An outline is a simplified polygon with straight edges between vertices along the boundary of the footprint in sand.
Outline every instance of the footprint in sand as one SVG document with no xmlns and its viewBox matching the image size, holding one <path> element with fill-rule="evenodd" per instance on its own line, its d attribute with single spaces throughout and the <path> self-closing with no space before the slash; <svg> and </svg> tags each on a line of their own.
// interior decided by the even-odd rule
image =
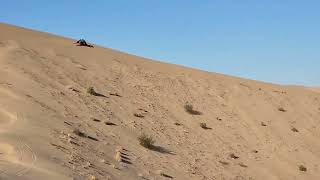
<svg viewBox="0 0 320 180">
<path fill-rule="evenodd" d="M 35 163 L 37 158 L 35 154 L 31 148 L 26 144 L 20 141 L 17 145 L 14 146 L 7 143 L 0 143 L 0 177 L 6 177 L 21 176 L 29 172 L 33 167 Z"/>
<path fill-rule="evenodd" d="M 31 147 L 21 141 L 20 137 L 18 142 L 13 145 L 3 141 L 0 142 L 0 177 L 6 177 L 10 178 L 13 176 L 21 176 L 27 173 L 33 168 L 37 158 Z M 10 130 L 9 126 L 11 126 L 19 119 L 23 120 L 23 116 L 16 114 L 11 113 L 0 106 L 0 133 L 4 133 Z"/>
<path fill-rule="evenodd" d="M 14 99 L 17 100 L 21 99 L 21 97 L 20 97 L 11 91 L 7 89 L 3 88 L 0 87 L 0 97 L 3 96 L 9 97 Z"/>
<path fill-rule="evenodd" d="M 12 113 L 8 111 L 7 111 L 0 106 L 0 133 L 5 131 L 9 128 L 8 127 L 12 126 L 17 119 L 17 116 Z"/>
</svg>

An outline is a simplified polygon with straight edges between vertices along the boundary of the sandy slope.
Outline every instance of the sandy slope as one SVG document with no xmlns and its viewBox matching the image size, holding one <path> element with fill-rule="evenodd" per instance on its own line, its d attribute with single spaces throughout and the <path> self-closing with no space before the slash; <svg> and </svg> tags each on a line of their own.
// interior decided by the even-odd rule
<svg viewBox="0 0 320 180">
<path fill-rule="evenodd" d="M 297 179 L 320 180 L 320 93 L 301 87 L 288 87 L 269 84 L 200 71 L 152 61 L 100 47 L 90 48 L 73 46 L 72 40 L 43 33 L 0 24 L 0 179 L 11 180 L 26 179 L 30 180 L 41 179 L 54 180 L 61 179 L 88 179 L 93 176 L 99 179 L 127 180 L 132 179 L 171 179 L 167 175 L 175 179 L 185 180 L 189 179 L 244 180 L 255 179 L 278 180 Z M 149 150 L 139 145 L 137 138 L 142 132 L 151 135 L 156 139 L 156 143 L 163 151 Z M 186 103 L 192 104 L 202 115 L 190 115 L 183 109 Z M 95 90 L 107 97 L 89 95 L 86 91 L 89 86 L 93 86 Z M 72 132 L 75 128 L 85 133 L 87 137 L 80 137 Z M 201 129 L 199 122 L 204 122 L 212 129 Z M 307 168 L 306 172 L 298 170 L 301 164 Z M 278 111 L 280 107 L 284 108 L 286 112 Z M 106 125 L 105 122 L 111 122 L 116 125 Z M 145 117 L 135 117 L 135 113 Z"/>
</svg>

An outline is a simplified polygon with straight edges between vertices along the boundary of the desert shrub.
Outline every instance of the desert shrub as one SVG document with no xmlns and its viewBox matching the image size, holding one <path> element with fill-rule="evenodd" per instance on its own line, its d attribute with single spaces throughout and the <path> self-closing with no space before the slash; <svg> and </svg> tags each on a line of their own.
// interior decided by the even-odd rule
<svg viewBox="0 0 320 180">
<path fill-rule="evenodd" d="M 200 127 L 204 129 L 207 129 L 208 128 L 206 123 L 200 123 Z"/>
<path fill-rule="evenodd" d="M 175 121 L 174 125 L 179 126 L 181 126 L 183 124 L 176 122 Z"/>
<path fill-rule="evenodd" d="M 306 172 L 307 170 L 307 168 L 305 166 L 301 165 L 299 167 L 300 172 L 301 171 L 302 171 Z"/>
<path fill-rule="evenodd" d="M 154 147 L 155 140 L 154 140 L 152 136 L 149 136 L 145 134 L 141 134 L 138 138 L 140 145 L 141 145 L 146 148 L 151 149 Z"/>
<path fill-rule="evenodd" d="M 83 137 L 87 137 L 87 135 L 83 132 L 78 129 L 74 129 L 73 132 L 75 134 L 78 136 Z"/>
<path fill-rule="evenodd" d="M 87 90 L 87 93 L 91 95 L 97 95 L 97 94 L 93 87 L 89 87 Z"/>
<path fill-rule="evenodd" d="M 186 112 L 190 113 L 188 114 L 197 115 L 201 115 L 202 113 L 196 110 L 194 110 L 192 105 L 188 104 L 187 103 L 184 107 Z"/>
</svg>

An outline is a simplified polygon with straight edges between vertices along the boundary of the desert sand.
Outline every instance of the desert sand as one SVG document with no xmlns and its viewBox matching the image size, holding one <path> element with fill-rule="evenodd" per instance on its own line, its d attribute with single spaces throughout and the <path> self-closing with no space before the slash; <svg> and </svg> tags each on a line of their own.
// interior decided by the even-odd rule
<svg viewBox="0 0 320 180">
<path fill-rule="evenodd" d="M 320 91 L 304 87 L 279 85 L 244 79 L 158 62 L 98 46 L 93 48 L 74 46 L 75 40 L 0 23 L 0 180 L 80 180 L 84 179 L 121 180 L 158 180 L 162 179 L 197 180 L 320 180 Z M 149 149 L 140 145 L 138 138 L 143 133 L 153 137 L 155 141 L 153 148 Z M 184 109 L 187 104 L 192 105 L 199 115 L 190 114 Z M 96 94 L 87 93 L 88 87 L 93 87 Z M 200 127 L 200 123 L 205 123 L 206 127 Z"/>
</svg>

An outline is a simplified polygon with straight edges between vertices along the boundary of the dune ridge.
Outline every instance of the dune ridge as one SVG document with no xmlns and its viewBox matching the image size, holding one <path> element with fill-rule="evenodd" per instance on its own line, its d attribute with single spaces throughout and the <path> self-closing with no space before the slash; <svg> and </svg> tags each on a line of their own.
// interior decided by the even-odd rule
<svg viewBox="0 0 320 180">
<path fill-rule="evenodd" d="M 72 39 L 0 23 L 0 179 L 32 180 L 37 179 L 108 179 L 112 180 L 151 179 L 205 180 L 209 179 L 230 180 L 266 179 L 271 180 L 299 179 L 320 180 L 320 90 L 303 87 L 285 86 L 255 81 L 158 62 L 98 46 L 91 48 L 74 46 Z M 141 146 L 138 137 L 143 133 L 153 138 L 156 143 L 149 149 Z M 186 111 L 186 105 L 191 105 L 194 111 Z M 87 93 L 89 87 L 93 87 L 94 93 Z"/>
</svg>

